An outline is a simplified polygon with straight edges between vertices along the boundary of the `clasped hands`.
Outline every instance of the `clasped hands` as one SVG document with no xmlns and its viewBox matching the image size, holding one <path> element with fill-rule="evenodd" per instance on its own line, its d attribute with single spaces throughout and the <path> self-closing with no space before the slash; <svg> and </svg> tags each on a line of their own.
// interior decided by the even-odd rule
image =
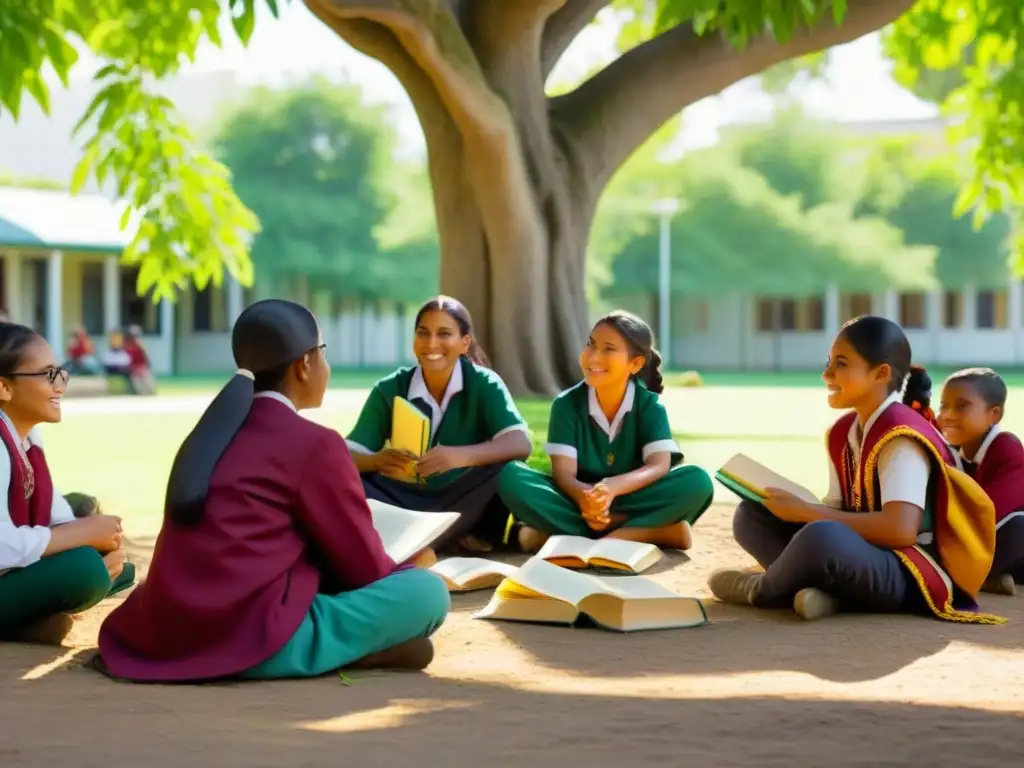
<svg viewBox="0 0 1024 768">
<path fill-rule="evenodd" d="M 608 528 L 612 522 L 610 511 L 611 505 L 617 494 L 613 485 L 605 479 L 583 490 L 578 501 L 579 506 L 584 520 L 591 529 L 597 531 L 602 531 Z"/>
<path fill-rule="evenodd" d="M 450 470 L 470 465 L 465 448 L 454 446 L 435 446 L 427 451 L 423 456 L 418 458 L 409 453 L 392 449 L 385 449 L 377 454 L 377 471 L 386 476 L 403 481 L 411 481 L 418 475 L 423 477 L 444 473 Z"/>
</svg>

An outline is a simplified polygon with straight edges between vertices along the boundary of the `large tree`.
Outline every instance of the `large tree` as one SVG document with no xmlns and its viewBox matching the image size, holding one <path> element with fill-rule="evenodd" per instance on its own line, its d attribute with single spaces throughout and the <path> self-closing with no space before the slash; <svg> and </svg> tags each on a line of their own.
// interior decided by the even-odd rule
<svg viewBox="0 0 1024 768">
<path fill-rule="evenodd" d="M 586 327 L 584 256 L 588 233 L 600 192 L 619 166 L 665 121 L 696 101 L 779 64 L 848 41 L 887 25 L 914 5 L 913 0 L 556 0 L 305 0 L 309 8 L 345 41 L 388 66 L 407 90 L 420 117 L 426 137 L 442 255 L 441 287 L 467 301 L 501 372 L 515 391 L 552 391 L 575 378 L 575 352 Z M 219 41 L 219 17 L 229 7 L 243 42 L 251 34 L 256 0 L 53 0 L 26 4 L 6 0 L 0 24 L 0 101 L 15 114 L 23 90 L 45 105 L 46 93 L 40 70 L 48 60 L 63 77 L 75 60 L 69 41 L 79 39 L 111 63 L 97 75 L 102 90 L 86 124 L 95 119 L 98 137 L 87 145 L 83 171 L 115 176 L 132 204 L 148 214 L 128 258 L 143 260 L 141 281 L 162 279 L 158 288 L 218 276 L 224 260 L 235 273 L 247 270 L 246 241 L 258 225 L 232 192 L 225 169 L 197 151 L 168 104 L 151 90 L 144 75 L 166 76 L 207 37 Z M 929 56 L 929 46 L 955 52 L 969 20 L 998 46 L 979 47 L 978 62 L 995 61 L 1019 80 L 1017 33 L 1023 25 L 1015 0 L 921 0 L 893 42 L 911 71 Z M 552 98 L 544 93 L 547 77 L 571 42 L 599 11 L 612 4 L 631 16 L 632 49 L 571 91 Z M 976 131 L 985 135 L 977 160 L 985 166 L 978 186 L 991 205 L 1002 200 L 993 188 L 1024 173 L 1019 137 L 999 142 L 989 136 L 1021 124 L 1020 112 L 978 99 L 971 101 Z M 990 72 L 983 65 L 974 79 L 981 84 Z"/>
</svg>

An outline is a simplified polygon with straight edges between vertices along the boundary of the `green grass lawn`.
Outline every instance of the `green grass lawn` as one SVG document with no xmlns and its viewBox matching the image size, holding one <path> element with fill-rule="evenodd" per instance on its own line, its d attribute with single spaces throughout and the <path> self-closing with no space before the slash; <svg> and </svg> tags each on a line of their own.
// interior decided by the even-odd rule
<svg viewBox="0 0 1024 768">
<path fill-rule="evenodd" d="M 737 451 L 742 451 L 819 493 L 824 492 L 827 479 L 822 434 L 837 414 L 826 407 L 822 390 L 803 387 L 776 387 L 753 391 L 740 384 L 669 390 L 663 397 L 677 438 L 688 460 L 712 471 Z M 65 492 L 80 491 L 99 496 L 106 510 L 126 518 L 129 532 L 137 536 L 152 535 L 159 526 L 166 480 L 176 448 L 198 418 L 198 413 L 160 413 L 155 411 L 141 414 L 77 413 L 70 406 L 62 424 L 42 428 L 57 487 Z M 523 398 L 518 404 L 530 428 L 534 444 L 533 464 L 549 467 L 542 445 L 546 440 L 549 400 Z M 344 433 L 354 424 L 362 397 L 359 392 L 329 402 L 311 417 Z M 1014 411 L 1013 404 L 1024 399 L 1018 389 L 1012 390 L 1006 427 L 1024 434 L 1024 412 Z M 735 499 L 727 491 L 718 487 L 719 500 Z"/>
</svg>

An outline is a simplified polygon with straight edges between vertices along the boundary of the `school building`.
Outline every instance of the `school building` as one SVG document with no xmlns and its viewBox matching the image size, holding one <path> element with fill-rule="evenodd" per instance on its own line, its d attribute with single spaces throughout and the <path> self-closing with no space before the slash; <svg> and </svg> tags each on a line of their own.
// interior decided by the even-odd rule
<svg viewBox="0 0 1024 768">
<path fill-rule="evenodd" d="M 672 306 L 671 362 L 676 367 L 711 370 L 809 370 L 823 366 L 831 341 L 842 322 L 862 314 L 882 315 L 899 323 L 907 332 L 916 362 L 926 365 L 957 366 L 980 365 L 1003 366 L 1024 365 L 1024 296 L 1020 279 L 1008 277 L 1006 286 L 998 289 L 921 292 L 846 293 L 837 285 L 829 286 L 824 295 L 806 298 L 775 298 L 736 295 L 715 299 L 677 299 Z M 630 308 L 649 317 L 656 317 L 654 300 L 633 299 Z"/>
<path fill-rule="evenodd" d="M 138 267 L 122 265 L 119 258 L 132 233 L 119 229 L 123 206 L 97 194 L 72 195 L 61 191 L 0 187 L 0 303 L 12 320 L 32 326 L 46 337 L 55 350 L 65 350 L 70 332 L 80 325 L 87 330 L 101 353 L 105 348 L 107 333 L 136 323 L 143 329 L 144 343 L 156 374 L 195 374 L 228 372 L 235 369 L 230 350 L 230 328 L 243 308 L 257 298 L 285 297 L 304 302 L 316 312 L 321 321 L 331 363 L 343 367 L 390 366 L 409 359 L 412 333 L 402 308 L 381 304 L 370 308 L 353 301 L 341 301 L 298 280 L 292 285 L 273 284 L 258 277 L 254 288 L 245 288 L 227 276 L 220 287 L 183 291 L 175 302 L 163 300 L 158 303 L 136 293 Z"/>
</svg>

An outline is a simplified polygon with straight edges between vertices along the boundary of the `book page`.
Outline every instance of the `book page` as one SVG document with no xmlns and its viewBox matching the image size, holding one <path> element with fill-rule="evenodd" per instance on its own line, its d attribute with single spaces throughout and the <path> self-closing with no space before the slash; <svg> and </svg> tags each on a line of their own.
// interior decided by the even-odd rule
<svg viewBox="0 0 1024 768">
<path fill-rule="evenodd" d="M 516 583 L 540 593 L 577 605 L 590 595 L 597 594 L 611 595 L 625 600 L 640 599 L 675 598 L 676 594 L 643 577 L 635 576 L 614 576 L 605 578 L 560 568 L 536 556 L 520 568 L 519 572 L 511 579 Z"/>
<path fill-rule="evenodd" d="M 605 538 L 598 541 L 592 548 L 589 556 L 591 560 L 599 559 L 625 565 L 634 571 L 638 571 L 650 566 L 660 558 L 661 553 L 659 548 L 651 544 L 635 542 L 610 538 Z M 650 562 L 645 566 L 640 565 L 646 558 L 650 558 Z"/>
<path fill-rule="evenodd" d="M 551 559 L 578 559 L 585 564 L 596 542 L 585 537 L 565 535 L 556 535 L 550 537 L 539 551 L 536 556 L 546 560 Z"/>
<path fill-rule="evenodd" d="M 538 556 L 533 557 L 523 565 L 511 580 L 527 588 L 544 595 L 576 605 L 589 595 L 598 592 L 604 591 L 596 577 L 563 568 L 548 562 Z"/>
<path fill-rule="evenodd" d="M 721 472 L 763 492 L 765 488 L 774 487 L 786 491 L 811 504 L 821 504 L 820 499 L 807 489 L 777 473 L 745 455 L 739 452 L 728 460 L 721 468 Z"/>
<path fill-rule="evenodd" d="M 372 514 L 374 527 L 380 535 L 389 556 L 397 563 L 404 562 L 425 547 L 429 546 L 449 528 L 460 517 L 458 512 L 422 512 L 407 510 L 372 499 L 367 501 Z"/>
<path fill-rule="evenodd" d="M 494 574 L 506 577 L 514 576 L 520 570 L 517 566 L 507 563 L 472 557 L 450 557 L 437 563 L 429 569 L 450 582 L 462 586 L 482 576 Z"/>
</svg>

